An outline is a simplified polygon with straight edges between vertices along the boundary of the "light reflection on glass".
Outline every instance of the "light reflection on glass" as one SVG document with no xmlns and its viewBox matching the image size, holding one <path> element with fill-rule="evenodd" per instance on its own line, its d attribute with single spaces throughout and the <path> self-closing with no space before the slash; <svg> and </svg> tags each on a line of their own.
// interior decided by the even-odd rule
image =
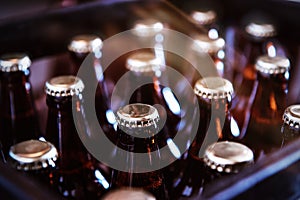
<svg viewBox="0 0 300 200">
<path fill-rule="evenodd" d="M 164 89 L 163 87 L 162 93 L 167 104 L 172 113 L 177 114 L 175 115 L 179 115 L 181 110 L 179 103 L 175 97 L 173 93 L 169 87 L 165 87 Z"/>
<path fill-rule="evenodd" d="M 171 152 L 174 156 L 175 158 L 179 159 L 181 156 L 180 150 L 179 149 L 176 144 L 175 144 L 171 138 L 168 138 L 167 140 L 167 144 Z"/>
<path fill-rule="evenodd" d="M 101 173 L 99 170 L 95 170 L 95 176 L 98 180 L 99 183 L 106 189 L 108 189 L 109 188 L 109 184 L 107 180 L 105 178 Z"/>
</svg>

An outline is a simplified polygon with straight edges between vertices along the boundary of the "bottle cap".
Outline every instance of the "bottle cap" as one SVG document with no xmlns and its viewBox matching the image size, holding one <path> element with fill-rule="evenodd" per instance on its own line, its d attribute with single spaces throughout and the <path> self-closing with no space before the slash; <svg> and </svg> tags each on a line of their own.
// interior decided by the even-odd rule
<svg viewBox="0 0 300 200">
<path fill-rule="evenodd" d="M 161 22 L 154 19 L 145 19 L 147 20 L 143 20 L 137 21 L 133 28 L 133 34 L 134 34 L 139 37 L 151 37 L 162 31 L 164 29 L 164 25 Z"/>
<path fill-rule="evenodd" d="M 204 52 L 205 53 L 216 53 L 220 50 L 222 50 L 225 46 L 225 41 L 223 38 L 219 38 L 213 39 L 207 36 L 208 35 L 204 35 L 200 34 L 202 35 L 197 35 L 194 40 L 195 42 L 193 46 L 194 50 L 199 51 L 200 53 Z"/>
<path fill-rule="evenodd" d="M 77 95 L 83 91 L 84 87 L 84 85 L 81 79 L 77 77 L 73 76 L 69 75 L 71 76 L 61 76 L 55 77 L 51 79 L 45 83 L 45 90 L 46 94 L 52 96 L 61 97 Z"/>
<path fill-rule="evenodd" d="M 193 11 L 190 15 L 194 21 L 198 24 L 203 25 L 208 25 L 213 23 L 216 19 L 217 15 L 215 11 L 211 10 L 206 10 L 208 11 Z"/>
<path fill-rule="evenodd" d="M 161 60 L 157 57 L 156 57 L 154 53 L 149 52 L 145 51 L 140 51 L 130 55 L 127 59 L 126 65 L 127 69 L 131 71 L 145 73 L 150 72 L 154 72 L 161 69 L 163 65 L 162 64 Z"/>
<path fill-rule="evenodd" d="M 300 127 L 300 106 L 299 104 L 297 105 L 292 105 L 286 108 L 284 113 L 283 115 L 283 119 L 284 123 L 285 123 L 290 126 L 294 128 L 299 129 Z"/>
<path fill-rule="evenodd" d="M 12 146 L 11 147 L 9 153 L 13 165 L 16 169 L 25 171 L 43 169 L 41 168 L 46 168 L 49 166 L 55 167 L 55 161 L 57 160 L 58 154 L 56 149 L 52 143 L 46 142 L 38 140 L 28 140 L 16 144 Z"/>
<path fill-rule="evenodd" d="M 254 157 L 254 155 L 251 149 L 244 145 L 239 143 L 227 141 L 221 141 L 223 142 L 218 142 L 214 143 L 207 148 L 205 152 L 204 161 L 210 168 L 219 172 L 230 173 L 235 173 L 239 172 L 242 168 L 249 164 L 253 163 Z"/>
<path fill-rule="evenodd" d="M 31 65 L 31 61 L 29 57 L 25 54 L 19 53 L 15 53 L 17 54 L 10 54 L 2 55 L 0 59 L 0 71 L 5 72 L 23 71 L 27 70 L 30 66 Z"/>
<path fill-rule="evenodd" d="M 136 128 L 140 127 L 141 128 L 156 125 L 159 120 L 159 116 L 158 112 L 156 108 L 150 105 L 138 103 L 134 103 L 136 104 L 129 104 L 125 106 L 120 108 L 117 112 L 117 116 L 116 118 L 119 125 L 132 128 Z"/>
<path fill-rule="evenodd" d="M 264 55 L 257 58 L 256 65 L 255 64 L 256 70 L 257 70 L 263 73 L 270 74 L 279 74 L 284 73 L 289 70 L 290 66 L 290 62 L 289 59 L 284 57 L 280 56 L 271 57 L 267 55 Z"/>
<path fill-rule="evenodd" d="M 266 37 L 271 37 L 276 35 L 276 31 L 274 25 L 266 23 L 257 23 L 251 22 L 253 23 L 248 24 L 245 29 L 247 33 L 255 37 L 265 38 Z"/>
<path fill-rule="evenodd" d="M 156 198 L 151 194 L 145 191 L 140 189 L 128 188 L 122 188 L 120 189 L 116 189 L 104 196 L 103 200 L 156 200 Z"/>
<path fill-rule="evenodd" d="M 233 94 L 233 87 L 230 81 L 220 77 L 204 77 L 206 78 L 199 79 L 196 83 L 194 87 L 194 90 L 195 94 L 203 98 L 208 99 L 218 99 L 231 98 Z"/>
<path fill-rule="evenodd" d="M 68 46 L 69 51 L 71 51 L 77 53 L 89 53 L 98 51 L 102 48 L 103 44 L 102 40 L 97 36 L 95 35 L 78 35 L 74 37 L 73 37 L 69 45 Z"/>
</svg>

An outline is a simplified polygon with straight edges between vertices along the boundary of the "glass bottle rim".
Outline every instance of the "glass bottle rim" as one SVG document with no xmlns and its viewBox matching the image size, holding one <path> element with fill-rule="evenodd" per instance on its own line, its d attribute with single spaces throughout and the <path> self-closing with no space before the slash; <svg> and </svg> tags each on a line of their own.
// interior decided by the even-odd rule
<svg viewBox="0 0 300 200">
<path fill-rule="evenodd" d="M 5 72 L 25 71 L 31 66 L 31 61 L 28 55 L 24 53 L 13 53 L 9 54 L 5 54 L 0 57 L 0 71 Z"/>
</svg>

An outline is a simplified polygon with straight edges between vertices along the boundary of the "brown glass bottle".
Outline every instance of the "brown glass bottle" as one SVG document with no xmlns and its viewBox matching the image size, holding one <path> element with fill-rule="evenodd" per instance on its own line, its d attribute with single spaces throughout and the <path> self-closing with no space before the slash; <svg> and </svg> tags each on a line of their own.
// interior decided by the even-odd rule
<svg viewBox="0 0 300 200">
<path fill-rule="evenodd" d="M 40 136 L 39 131 L 38 121 L 36 117 L 36 112 L 29 78 L 30 74 L 29 68 L 31 64 L 31 61 L 27 55 L 23 54 L 11 54 L 2 56 L 0 62 L 0 106 L 1 110 L 0 115 L 0 140 L 3 146 L 3 151 L 6 157 L 8 156 L 9 149 L 13 144 L 30 139 L 36 139 Z"/>
<path fill-rule="evenodd" d="M 180 117 L 181 112 L 180 105 L 173 92 L 168 86 L 169 86 L 167 74 L 164 74 L 165 67 L 159 58 L 157 58 L 153 52 L 145 50 L 141 50 L 134 53 L 130 55 L 127 59 L 126 66 L 129 71 L 128 82 L 128 91 L 134 91 L 130 98 L 129 103 L 142 103 L 152 105 L 159 104 L 164 110 L 158 107 L 158 111 L 162 120 L 166 120 L 166 124 L 165 129 L 169 130 L 165 132 L 169 134 L 170 138 L 175 136 L 171 133 L 177 133 Z"/>
<path fill-rule="evenodd" d="M 70 74 L 76 75 L 80 67 L 83 67 L 84 71 L 84 74 L 89 74 L 81 77 L 85 83 L 92 83 L 97 82 L 96 94 L 91 94 L 91 92 L 84 92 L 85 99 L 95 99 L 95 108 L 99 124 L 104 132 L 111 141 L 115 140 L 115 132 L 114 128 L 115 122 L 110 116 L 114 113 L 111 109 L 110 96 L 109 88 L 108 86 L 111 81 L 107 79 L 103 70 L 101 62 L 102 54 L 101 49 L 102 51 L 103 42 L 98 36 L 89 34 L 85 34 L 81 35 L 78 35 L 72 38 L 70 43 L 68 47 L 73 63 L 73 72 Z"/>
<path fill-rule="evenodd" d="M 287 58 L 279 56 L 271 57 L 267 55 L 259 56 L 255 65 L 257 73 L 257 88 L 255 91 L 255 95 L 249 123 L 245 136 L 243 139 L 248 146 L 252 148 L 257 158 L 275 149 L 280 147 L 281 141 L 281 133 L 280 133 L 282 122 L 282 116 L 286 107 L 287 101 L 288 84 L 290 63 Z"/>
<path fill-rule="evenodd" d="M 9 154 L 10 156 L 9 161 L 12 167 L 21 172 L 25 175 L 33 179 L 44 186 L 50 189 L 55 190 L 52 188 L 53 180 L 53 171 L 56 166 L 56 162 L 58 155 L 57 151 L 53 144 L 45 141 L 35 140 L 28 140 L 16 144 L 11 147 Z"/>
<path fill-rule="evenodd" d="M 281 129 L 282 135 L 282 146 L 286 146 L 287 144 L 300 137 L 300 105 L 298 104 L 294 104 L 296 105 L 292 105 L 286 108 L 283 115 L 283 124 Z"/>
<path fill-rule="evenodd" d="M 225 54 L 224 50 L 225 46 L 225 41 L 224 39 L 219 37 L 217 32 L 211 30 L 208 35 L 198 35 L 195 39 L 194 37 L 195 43 L 194 49 L 198 51 L 200 51 L 200 53 L 207 53 L 211 58 L 214 64 L 219 75 L 219 76 L 224 77 L 227 72 L 226 70 L 227 70 L 225 66 Z"/>
<path fill-rule="evenodd" d="M 232 113 L 235 117 L 239 126 L 241 130 L 241 138 L 245 135 L 248 125 L 250 118 L 250 112 L 253 102 L 255 95 L 256 80 L 257 76 L 256 75 L 255 64 L 257 57 L 266 54 L 269 46 L 275 45 L 274 37 L 276 34 L 276 30 L 273 24 L 265 23 L 260 23 L 250 22 L 245 28 L 245 34 L 244 39 L 248 41 L 244 45 L 242 48 L 247 61 L 245 66 L 240 66 L 239 71 L 234 79 L 238 79 L 242 81 L 233 80 L 234 83 L 239 82 L 241 83 L 235 85 L 235 89 L 236 93 L 234 99 L 233 97 Z"/>
<path fill-rule="evenodd" d="M 46 135 L 46 139 L 55 145 L 59 154 L 57 165 L 57 169 L 53 173 L 54 185 L 64 197 L 78 199 L 97 199 L 109 187 L 98 180 L 97 174 L 101 173 L 101 169 L 97 168 L 94 160 L 83 145 L 80 139 L 75 126 L 75 123 L 81 123 L 73 118 L 72 109 L 72 100 L 76 108 L 76 112 L 80 112 L 81 116 L 84 111 L 82 106 L 83 102 L 82 96 L 82 92 L 84 88 L 83 82 L 79 78 L 72 76 L 58 76 L 60 77 L 55 77 L 46 82 L 45 87 L 45 91 L 47 95 L 48 115 Z M 85 130 L 89 130 L 88 126 Z"/>
<path fill-rule="evenodd" d="M 164 176 L 162 170 L 160 169 L 161 157 L 158 144 L 158 139 L 160 134 L 159 129 L 159 117 L 157 109 L 155 107 L 145 104 L 135 103 L 137 104 L 129 104 L 119 109 L 117 113 L 118 129 L 118 139 L 117 146 L 124 151 L 118 150 L 114 159 L 118 160 L 119 166 L 124 170 L 113 170 L 112 181 L 112 188 L 128 187 L 141 188 L 153 194 L 158 199 L 168 199 L 167 193 L 164 182 Z M 136 155 L 144 152 L 144 158 Z"/>
</svg>

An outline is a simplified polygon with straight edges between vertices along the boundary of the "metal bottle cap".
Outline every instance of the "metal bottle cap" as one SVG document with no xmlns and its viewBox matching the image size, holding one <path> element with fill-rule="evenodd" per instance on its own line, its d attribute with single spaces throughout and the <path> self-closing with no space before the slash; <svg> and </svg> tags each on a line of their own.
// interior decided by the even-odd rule
<svg viewBox="0 0 300 200">
<path fill-rule="evenodd" d="M 45 90 L 46 94 L 52 96 L 61 97 L 77 95 L 83 91 L 84 87 L 84 85 L 81 79 L 77 77 L 73 76 L 69 75 L 71 76 L 61 76 L 55 77 L 51 79 L 45 83 Z"/>
<path fill-rule="evenodd" d="M 136 72 L 146 73 L 149 72 L 154 72 L 161 69 L 163 65 L 162 64 L 161 60 L 155 56 L 155 54 L 150 52 L 144 51 L 140 51 L 135 53 L 134 53 L 127 58 L 126 66 L 128 70 Z"/>
<path fill-rule="evenodd" d="M 193 46 L 194 50 L 199 51 L 201 54 L 202 52 L 209 53 L 216 53 L 220 50 L 222 50 L 225 46 L 225 41 L 223 38 L 219 38 L 213 39 L 207 36 L 208 35 L 202 35 L 202 34 L 196 36 L 194 41 L 195 41 Z"/>
<path fill-rule="evenodd" d="M 138 103 L 134 103 L 136 104 L 129 104 L 125 106 L 120 108 L 117 112 L 117 116 L 116 118 L 119 125 L 132 128 L 136 128 L 141 127 L 139 128 L 148 127 L 154 125 L 156 125 L 159 120 L 159 116 L 158 112 L 156 108 L 150 105 Z"/>
<path fill-rule="evenodd" d="M 239 172 L 242 168 L 249 164 L 253 162 L 254 158 L 254 155 L 251 149 L 244 145 L 239 143 L 227 141 L 222 141 L 224 142 L 218 142 L 214 143 L 207 148 L 205 152 L 204 161 L 210 168 L 219 172 L 231 173 L 235 173 Z"/>
<path fill-rule="evenodd" d="M 286 108 L 284 113 L 283 115 L 283 119 L 284 123 L 285 123 L 290 126 L 294 128 L 299 129 L 300 127 L 300 105 L 298 104 L 296 105 L 292 105 Z"/>
<path fill-rule="evenodd" d="M 271 57 L 267 55 L 263 55 L 258 58 L 255 65 L 256 69 L 257 70 L 263 73 L 270 74 L 279 74 L 284 73 L 289 70 L 290 66 L 290 62 L 289 59 L 284 57 L 280 56 Z"/>
<path fill-rule="evenodd" d="M 97 36 L 95 35 L 78 35 L 74 37 L 73 37 L 69 45 L 68 46 L 69 51 L 71 51 L 77 53 L 89 53 L 93 52 L 98 51 L 102 48 L 103 44 L 102 40 Z"/>
<path fill-rule="evenodd" d="M 52 143 L 46 142 L 38 140 L 27 140 L 14 145 L 10 148 L 9 154 L 13 161 L 13 165 L 14 165 L 16 169 L 25 171 L 43 169 L 41 168 L 46 168 L 49 166 L 55 166 L 55 161 L 57 160 L 58 154 L 56 149 Z"/>
<path fill-rule="evenodd" d="M 115 190 L 114 190 L 106 195 L 103 199 L 104 200 L 156 200 L 156 198 L 151 194 L 140 189 L 128 188 L 123 188 Z"/>
<path fill-rule="evenodd" d="M 194 21 L 198 24 L 203 25 L 207 25 L 211 24 L 215 21 L 217 16 L 216 12 L 212 10 L 207 10 L 209 11 L 195 11 L 190 14 L 190 15 Z"/>
<path fill-rule="evenodd" d="M 162 31 L 164 28 L 164 24 L 154 19 L 148 19 L 146 20 L 141 20 L 136 23 L 133 28 L 133 34 L 134 34 L 139 37 L 151 37 Z"/>
<path fill-rule="evenodd" d="M 31 61 L 29 57 L 25 54 L 19 53 L 15 53 L 17 54 L 10 54 L 2 55 L 0 59 L 0 71 L 5 72 L 23 71 L 27 70 L 30 66 L 31 65 Z"/>
<path fill-rule="evenodd" d="M 253 23 L 248 24 L 245 29 L 247 33 L 255 37 L 260 37 L 262 38 L 275 36 L 276 35 L 276 31 L 274 25 L 266 23 L 257 23 L 251 22 Z"/>
<path fill-rule="evenodd" d="M 234 90 L 231 82 L 223 78 L 219 77 L 204 77 L 206 78 L 199 79 L 196 83 L 194 87 L 194 90 L 195 94 L 203 98 L 208 99 L 218 99 L 231 98 L 232 95 Z"/>
</svg>

